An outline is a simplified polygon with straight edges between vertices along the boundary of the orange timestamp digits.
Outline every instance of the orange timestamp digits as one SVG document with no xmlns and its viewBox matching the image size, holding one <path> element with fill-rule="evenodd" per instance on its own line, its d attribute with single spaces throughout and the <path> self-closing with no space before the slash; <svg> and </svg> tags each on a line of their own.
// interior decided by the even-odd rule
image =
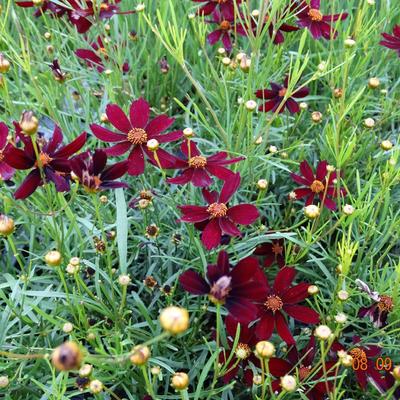
<svg viewBox="0 0 400 400">
<path fill-rule="evenodd" d="M 380 357 L 375 360 L 375 368 L 379 371 L 385 370 L 389 372 L 392 368 L 393 363 L 390 357 Z M 356 358 L 353 358 L 352 366 L 353 370 L 358 371 L 356 370 L 366 371 L 368 368 L 368 361 L 366 357 L 360 357 Z"/>
</svg>

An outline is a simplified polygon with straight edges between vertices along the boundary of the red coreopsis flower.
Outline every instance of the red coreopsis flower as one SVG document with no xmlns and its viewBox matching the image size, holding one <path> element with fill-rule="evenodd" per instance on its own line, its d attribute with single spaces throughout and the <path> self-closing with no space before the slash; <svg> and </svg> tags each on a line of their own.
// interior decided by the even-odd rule
<svg viewBox="0 0 400 400">
<path fill-rule="evenodd" d="M 71 165 L 72 171 L 78 180 L 84 187 L 86 191 L 93 193 L 108 189 L 127 188 L 128 184 L 121 182 L 115 182 L 115 180 L 126 174 L 128 167 L 128 162 L 126 161 L 119 162 L 109 166 L 107 166 L 107 154 L 102 150 L 96 149 L 93 154 L 88 151 L 77 156 L 71 160 Z"/>
<path fill-rule="evenodd" d="M 208 204 L 207 206 L 187 205 L 178 207 L 182 213 L 181 221 L 189 223 L 204 223 L 205 225 L 201 239 L 205 248 L 209 250 L 216 247 L 220 244 L 221 237 L 224 233 L 229 236 L 241 236 L 241 232 L 236 226 L 237 224 L 244 225 L 252 224 L 259 216 L 259 212 L 255 206 L 248 204 L 241 204 L 231 207 L 227 204 L 240 185 L 240 174 L 236 173 L 231 179 L 225 181 L 220 194 L 203 189 L 203 196 Z"/>
<path fill-rule="evenodd" d="M 283 113 L 286 107 L 292 114 L 300 112 L 300 107 L 294 98 L 302 98 L 306 97 L 309 93 L 309 89 L 307 87 L 303 87 L 297 90 L 294 90 L 290 97 L 285 100 L 285 96 L 287 92 L 289 83 L 289 76 L 287 76 L 284 81 L 283 86 L 273 82 L 270 82 L 271 89 L 263 89 L 257 90 L 255 94 L 258 99 L 268 100 L 264 104 L 260 105 L 258 109 L 260 111 L 266 112 L 271 111 L 275 112 L 279 109 L 279 113 Z"/>
<path fill-rule="evenodd" d="M 233 19 L 235 13 L 234 4 L 234 0 L 191 0 L 199 3 L 206 3 L 200 7 L 197 11 L 197 15 L 210 15 L 218 7 L 221 13 L 225 18 L 229 19 Z M 243 0 L 236 0 L 236 4 L 239 5 Z"/>
<path fill-rule="evenodd" d="M 0 122 L 0 182 L 3 181 L 9 180 L 13 177 L 15 173 L 15 169 L 13 168 L 5 162 L 5 158 L 4 151 L 6 147 L 8 140 L 8 135 L 9 131 L 7 126 L 4 122 Z"/>
<path fill-rule="evenodd" d="M 52 71 L 54 77 L 56 81 L 60 82 L 60 83 L 64 82 L 67 78 L 67 73 L 63 72 L 60 65 L 59 66 L 59 61 L 56 59 L 49 65 Z"/>
<path fill-rule="evenodd" d="M 264 243 L 258 246 L 257 247 L 254 252 L 254 255 L 260 256 L 264 256 L 264 267 L 268 268 L 275 263 L 281 268 L 285 266 L 285 260 L 284 251 L 285 253 L 284 243 L 283 239 L 279 239 L 274 241 L 273 239 L 271 243 Z"/>
<path fill-rule="evenodd" d="M 224 166 L 235 163 L 244 159 L 244 157 L 240 157 L 229 159 L 226 152 L 219 152 L 213 156 L 207 157 L 201 155 L 196 144 L 192 141 L 184 141 L 181 145 L 181 151 L 184 157 L 185 158 L 176 158 L 174 165 L 174 169 L 182 169 L 182 173 L 178 176 L 174 178 L 168 178 L 166 182 L 183 185 L 190 182 L 197 187 L 205 187 L 209 186 L 214 182 L 210 175 L 217 177 L 219 179 L 226 181 L 234 176 L 234 172 L 226 168 Z"/>
<path fill-rule="evenodd" d="M 236 34 L 243 36 L 248 36 L 245 28 L 240 22 L 236 23 L 234 17 L 228 17 L 222 15 L 216 8 L 212 14 L 212 20 L 208 20 L 205 22 L 219 26 L 207 36 L 208 44 L 213 45 L 221 40 L 222 43 L 226 51 L 230 52 L 232 50 L 232 46 L 231 35 Z"/>
<path fill-rule="evenodd" d="M 16 4 L 21 7 L 26 8 L 36 8 L 36 10 L 34 14 L 35 18 L 40 16 L 48 11 L 55 17 L 60 17 L 65 14 L 68 13 L 68 8 L 55 3 L 50 0 L 43 0 L 43 2 L 40 6 L 35 5 L 33 1 L 17 1 Z"/>
<path fill-rule="evenodd" d="M 291 177 L 293 181 L 304 186 L 294 190 L 297 200 L 306 197 L 306 206 L 312 204 L 317 195 L 322 204 L 331 210 L 336 210 L 336 204 L 332 198 L 337 198 L 337 190 L 335 185 L 337 177 L 336 171 L 328 173 L 327 164 L 325 160 L 318 163 L 315 175 L 307 161 L 302 161 L 300 164 L 300 168 L 301 176 L 291 172 Z M 340 187 L 340 194 L 343 198 L 346 194 L 346 190 Z"/>
<path fill-rule="evenodd" d="M 150 109 L 148 102 L 142 98 L 133 101 L 130 107 L 129 119 L 118 105 L 114 104 L 108 104 L 105 111 L 109 121 L 119 132 L 115 132 L 96 124 L 90 125 L 93 134 L 99 139 L 106 142 L 117 143 L 105 150 L 107 155 L 115 156 L 119 156 L 129 152 L 128 161 L 128 174 L 133 175 L 139 175 L 143 173 L 145 168 L 145 154 L 154 165 L 154 156 L 152 152 L 148 150 L 146 144 L 151 139 L 155 139 L 160 143 L 167 143 L 180 139 L 184 133 L 180 130 L 162 134 L 166 130 L 174 123 L 175 119 L 162 114 L 149 121 Z M 163 149 L 157 149 L 157 155 L 162 168 L 171 168 L 171 160 L 176 161 L 172 156 Z"/>
<path fill-rule="evenodd" d="M 299 28 L 285 23 L 280 24 L 272 21 L 269 17 L 267 15 L 263 24 L 263 30 L 265 26 L 268 26 L 268 33 L 274 44 L 278 45 L 284 42 L 285 38 L 283 32 L 287 33 L 299 30 Z"/>
<path fill-rule="evenodd" d="M 379 44 L 393 50 L 397 51 L 399 58 L 400 56 L 400 25 L 396 25 L 393 29 L 393 35 L 391 35 L 387 33 L 383 33 L 381 34 L 384 39 L 385 40 L 381 40 Z"/>
<path fill-rule="evenodd" d="M 367 388 L 368 381 L 372 381 L 378 383 L 382 381 L 382 376 L 376 368 L 376 358 L 381 354 L 382 348 L 376 345 L 368 344 L 361 345 L 361 338 L 357 336 L 353 336 L 352 341 L 353 344 L 347 352 L 353 357 L 354 372 L 359 385 L 363 391 Z M 346 351 L 345 346 L 338 342 L 334 342 L 331 348 L 331 352 Z"/>
<path fill-rule="evenodd" d="M 18 170 L 31 170 L 23 182 L 14 194 L 15 199 L 24 199 L 30 196 L 37 188 L 45 183 L 53 182 L 58 192 L 70 191 L 69 176 L 71 171 L 70 162 L 70 157 L 81 149 L 85 144 L 87 137 L 86 131 L 68 145 L 62 145 L 63 135 L 59 127 L 55 126 L 52 137 L 48 142 L 41 137 L 37 139 L 36 143 L 39 155 L 38 161 L 31 138 L 22 134 L 19 125 L 15 123 L 17 130 L 17 135 L 24 145 L 23 149 L 18 148 L 10 144 L 6 148 L 4 153 L 6 162 L 12 167 Z"/>
<path fill-rule="evenodd" d="M 260 320 L 257 324 L 256 329 L 256 336 L 261 340 L 266 340 L 270 338 L 275 328 L 280 337 L 288 344 L 295 344 L 295 341 L 288 327 L 284 314 L 306 324 L 315 324 L 319 322 L 319 314 L 307 306 L 299 305 L 302 302 L 309 296 L 308 291 L 309 283 L 302 282 L 294 286 L 291 286 L 297 271 L 294 268 L 286 266 L 279 270 L 276 276 L 273 286 L 267 285 L 267 290 L 264 297 L 263 302 L 260 306 Z"/>
<path fill-rule="evenodd" d="M 248 323 L 256 318 L 257 314 L 257 307 L 253 302 L 261 299 L 265 292 L 264 281 L 259 277 L 263 275 L 256 258 L 248 257 L 242 260 L 234 267 L 230 266 L 228 254 L 224 251 L 221 251 L 218 256 L 217 265 L 208 265 L 206 280 L 195 271 L 191 269 L 181 274 L 179 281 L 184 290 L 194 295 L 207 295 L 211 302 L 225 306 L 231 316 L 241 323 Z"/>
<path fill-rule="evenodd" d="M 323 15 L 320 9 L 320 0 L 311 0 L 309 4 L 302 0 L 297 9 L 300 11 L 295 15 L 298 19 L 297 24 L 301 27 L 309 30 L 314 39 L 319 39 L 322 37 L 328 40 L 337 37 L 337 31 L 332 26 L 333 22 L 340 20 L 342 21 L 346 19 L 348 15 L 347 13 L 336 14 L 332 15 Z"/>
<path fill-rule="evenodd" d="M 382 295 L 377 292 L 371 290 L 367 284 L 359 279 L 356 279 L 356 283 L 361 290 L 367 294 L 369 298 L 373 301 L 373 304 L 368 307 L 361 307 L 358 314 L 359 317 L 368 317 L 377 329 L 387 325 L 387 318 L 389 313 L 393 310 L 394 306 L 394 301 L 392 297 L 386 294 L 382 294 Z"/>
<path fill-rule="evenodd" d="M 223 376 L 223 382 L 227 384 L 235 379 L 238 375 L 241 369 L 243 372 L 243 381 L 247 386 L 251 386 L 253 383 L 253 373 L 250 367 L 248 368 L 250 362 L 256 366 L 260 364 L 259 360 L 252 351 L 258 341 L 254 333 L 254 330 L 250 328 L 245 324 L 241 324 L 236 319 L 229 315 L 225 318 L 225 325 L 229 349 L 222 352 L 219 357 L 220 364 L 224 365 L 229 358 L 233 350 L 234 342 L 237 332 L 239 324 L 240 324 L 240 331 L 238 342 L 234 352 L 235 356 L 233 357 L 225 368 L 225 372 Z"/>
<path fill-rule="evenodd" d="M 321 400 L 326 398 L 329 392 L 333 390 L 333 385 L 332 381 L 326 380 L 320 380 L 325 377 L 321 365 L 316 373 L 313 366 L 316 353 L 315 337 L 311 335 L 308 345 L 299 353 L 294 345 L 287 354 L 287 360 L 279 358 L 271 358 L 269 361 L 269 368 L 270 372 L 274 377 L 279 378 L 287 374 L 296 375 L 303 390 L 308 399 L 313 400 Z M 335 372 L 332 368 L 336 363 L 332 361 L 327 361 L 325 365 L 328 377 L 333 377 Z M 274 391 L 281 391 L 280 381 L 279 379 L 272 382 L 272 387 Z M 311 382 L 320 381 L 315 384 Z"/>
</svg>

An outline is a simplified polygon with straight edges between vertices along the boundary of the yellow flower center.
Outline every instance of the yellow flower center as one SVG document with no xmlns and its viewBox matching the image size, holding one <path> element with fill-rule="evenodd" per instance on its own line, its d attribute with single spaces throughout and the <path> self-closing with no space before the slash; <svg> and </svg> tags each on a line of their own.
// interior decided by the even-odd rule
<svg viewBox="0 0 400 400">
<path fill-rule="evenodd" d="M 306 367 L 302 365 L 301 365 L 298 372 L 300 381 L 304 380 L 305 379 L 310 375 L 311 371 L 311 366 Z"/>
<path fill-rule="evenodd" d="M 280 97 L 284 97 L 286 94 L 287 90 L 288 89 L 284 87 L 280 89 L 278 94 Z"/>
<path fill-rule="evenodd" d="M 275 295 L 269 295 L 267 299 L 264 304 L 267 309 L 273 311 L 273 312 L 277 311 L 281 309 L 283 305 L 283 303 L 280 297 Z"/>
<path fill-rule="evenodd" d="M 323 183 L 322 182 L 318 180 L 314 180 L 312 184 L 310 185 L 310 189 L 315 193 L 319 193 L 323 191 L 324 191 L 325 187 Z"/>
<path fill-rule="evenodd" d="M 148 138 L 147 134 L 145 130 L 141 128 L 133 128 L 133 129 L 129 131 L 127 136 L 127 140 L 133 144 L 138 145 L 140 145 L 146 143 Z"/>
<path fill-rule="evenodd" d="M 4 156 L 3 151 L 0 150 L 0 161 L 1 163 L 4 159 Z"/>
<path fill-rule="evenodd" d="M 350 355 L 355 359 L 360 359 L 358 360 L 365 359 L 366 359 L 366 355 L 365 351 L 359 348 L 355 348 L 350 351 Z"/>
<path fill-rule="evenodd" d="M 49 164 L 52 160 L 52 158 L 46 153 L 41 152 L 39 155 L 39 156 L 41 167 L 44 167 Z M 37 161 L 35 164 L 36 168 L 37 167 L 39 166 Z"/>
<path fill-rule="evenodd" d="M 205 157 L 201 156 L 194 156 L 189 159 L 188 163 L 191 168 L 203 168 L 207 165 L 207 161 Z"/>
<path fill-rule="evenodd" d="M 229 21 L 225 20 L 223 20 L 220 24 L 220 29 L 226 31 L 230 30 L 231 28 L 231 23 Z"/>
<path fill-rule="evenodd" d="M 322 21 L 323 17 L 323 14 L 317 9 L 310 9 L 308 13 L 308 14 L 312 21 L 318 22 Z"/>
<path fill-rule="evenodd" d="M 237 358 L 243 360 L 248 358 L 251 354 L 251 349 L 248 344 L 243 343 L 239 343 L 235 351 L 235 354 Z"/>
<path fill-rule="evenodd" d="M 393 309 L 394 305 L 393 299 L 390 296 L 386 295 L 382 295 L 379 302 L 378 303 L 378 307 L 381 312 L 384 311 L 390 312 Z"/>
<path fill-rule="evenodd" d="M 211 216 L 213 218 L 218 218 L 226 216 L 227 210 L 228 210 L 227 206 L 223 203 L 213 203 L 208 206 L 207 211 Z"/>
</svg>

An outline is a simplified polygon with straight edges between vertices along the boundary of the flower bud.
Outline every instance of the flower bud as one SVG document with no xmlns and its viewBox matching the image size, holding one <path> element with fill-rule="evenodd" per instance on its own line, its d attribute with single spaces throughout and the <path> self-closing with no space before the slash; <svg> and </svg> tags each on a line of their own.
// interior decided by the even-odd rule
<svg viewBox="0 0 400 400">
<path fill-rule="evenodd" d="M 256 9 L 252 11 L 251 14 L 253 18 L 258 18 L 260 14 L 260 11 L 257 9 Z"/>
<path fill-rule="evenodd" d="M 332 333 L 331 329 L 326 325 L 319 325 L 315 330 L 314 335 L 319 339 L 323 340 L 327 340 L 331 337 Z"/>
<path fill-rule="evenodd" d="M 64 371 L 74 370 L 79 368 L 81 363 L 83 359 L 83 354 L 79 346 L 75 342 L 69 341 L 64 343 L 58 347 L 54 350 L 51 356 L 52 364 L 57 370 Z"/>
<path fill-rule="evenodd" d="M 335 321 L 340 324 L 344 324 L 347 320 L 347 316 L 343 313 L 338 313 L 335 317 Z"/>
<path fill-rule="evenodd" d="M 228 66 L 231 64 L 231 59 L 228 57 L 224 57 L 223 59 L 222 57 L 222 61 L 221 59 L 223 65 Z"/>
<path fill-rule="evenodd" d="M 147 142 L 147 146 L 148 150 L 153 151 L 154 151 L 158 150 L 159 146 L 159 143 L 157 139 L 151 139 Z"/>
<path fill-rule="evenodd" d="M 259 179 L 257 182 L 257 186 L 259 190 L 266 190 L 268 187 L 268 181 L 265 179 Z"/>
<path fill-rule="evenodd" d="M 92 380 L 89 385 L 89 390 L 94 394 L 98 394 L 103 391 L 104 387 L 103 383 L 99 380 L 95 379 L 97 380 Z"/>
<path fill-rule="evenodd" d="M 73 275 L 79 272 L 80 268 L 80 266 L 78 265 L 74 265 L 69 263 L 66 267 L 66 272 L 71 275 Z"/>
<path fill-rule="evenodd" d="M 145 9 L 145 5 L 142 3 L 137 5 L 135 10 L 139 13 L 139 12 L 143 12 Z"/>
<path fill-rule="evenodd" d="M 343 213 L 348 216 L 353 214 L 355 210 L 355 209 L 352 205 L 346 204 L 343 208 Z"/>
<path fill-rule="evenodd" d="M 282 388 L 284 390 L 288 392 L 293 392 L 295 391 L 297 387 L 297 383 L 295 377 L 291 375 L 284 375 L 284 376 L 280 378 L 280 385 Z"/>
<path fill-rule="evenodd" d="M 276 146 L 272 145 L 270 147 L 269 145 L 268 151 L 272 154 L 276 154 L 278 152 L 278 148 Z"/>
<path fill-rule="evenodd" d="M 161 371 L 161 368 L 159 366 L 155 366 L 153 367 L 152 367 L 150 371 L 152 375 L 156 376 L 160 375 Z"/>
<path fill-rule="evenodd" d="M 146 364 L 151 354 L 149 347 L 145 346 L 136 346 L 132 351 L 132 353 L 130 357 L 130 360 L 134 365 L 139 366 Z"/>
<path fill-rule="evenodd" d="M 308 109 L 308 104 L 305 102 L 300 102 L 299 106 L 301 110 L 302 110 L 304 111 Z"/>
<path fill-rule="evenodd" d="M 364 121 L 364 126 L 368 128 L 373 128 L 375 125 L 375 120 L 372 118 L 366 118 Z"/>
<path fill-rule="evenodd" d="M 314 123 L 320 123 L 322 120 L 323 116 L 321 112 L 317 111 L 313 112 L 312 111 L 311 118 Z"/>
<path fill-rule="evenodd" d="M 87 377 L 91 375 L 93 371 L 93 366 L 90 364 L 84 364 L 79 370 L 79 376 L 82 377 Z"/>
<path fill-rule="evenodd" d="M 396 381 L 400 381 L 400 366 L 395 366 L 392 372 L 392 374 L 394 378 Z"/>
<path fill-rule="evenodd" d="M 345 38 L 344 44 L 346 48 L 352 48 L 356 45 L 356 41 L 355 40 L 351 38 L 347 38 L 346 40 Z"/>
<path fill-rule="evenodd" d="M 319 65 L 318 63 L 318 67 L 317 67 L 319 72 L 323 72 L 325 71 L 327 67 L 327 63 L 326 61 L 322 61 Z"/>
<path fill-rule="evenodd" d="M 380 146 L 382 150 L 387 151 L 391 150 L 393 147 L 393 145 L 391 141 L 389 140 L 385 140 L 381 142 Z"/>
<path fill-rule="evenodd" d="M 194 136 L 194 132 L 192 128 L 188 127 L 183 130 L 183 134 L 185 138 L 192 138 Z"/>
<path fill-rule="evenodd" d="M 248 100 L 247 102 L 246 100 L 245 106 L 248 111 L 253 112 L 257 107 L 257 103 L 253 100 Z"/>
<path fill-rule="evenodd" d="M 30 136 L 36 134 L 37 130 L 38 130 L 39 122 L 37 118 L 34 115 L 32 111 L 24 111 L 22 114 L 19 124 L 24 134 Z"/>
<path fill-rule="evenodd" d="M 0 214 L 0 235 L 7 236 L 11 235 L 14 231 L 15 229 L 15 224 L 13 219 L 5 215 Z"/>
<path fill-rule="evenodd" d="M 174 374 L 171 380 L 171 386 L 175 389 L 179 391 L 184 390 L 188 387 L 189 383 L 189 377 L 186 373 L 182 372 L 178 372 Z"/>
<path fill-rule="evenodd" d="M 259 341 L 256 345 L 255 349 L 255 353 L 258 358 L 264 359 L 273 357 L 275 353 L 275 347 L 271 342 L 267 341 Z"/>
<path fill-rule="evenodd" d="M 226 49 L 222 47 L 220 47 L 220 49 L 219 47 L 217 51 L 218 53 L 218 54 L 222 56 L 222 55 L 226 54 Z"/>
<path fill-rule="evenodd" d="M 0 376 L 0 389 L 5 388 L 9 385 L 9 380 L 8 376 L 7 376 L 3 375 L 5 376 Z"/>
<path fill-rule="evenodd" d="M 259 385 L 263 384 L 262 383 L 262 376 L 260 375 L 254 375 L 253 378 L 253 384 L 258 386 Z"/>
<path fill-rule="evenodd" d="M 380 80 L 377 78 L 374 77 L 369 79 L 368 84 L 369 88 L 374 89 L 378 88 L 380 85 Z"/>
<path fill-rule="evenodd" d="M 75 266 L 79 266 L 80 264 L 80 259 L 77 257 L 72 257 L 69 262 L 71 265 Z"/>
<path fill-rule="evenodd" d="M 50 32 L 46 32 L 44 33 L 44 37 L 46 40 L 50 40 L 52 35 L 51 34 Z"/>
<path fill-rule="evenodd" d="M 343 366 L 347 368 L 352 366 L 353 364 L 353 357 L 347 353 L 341 357 L 340 358 L 340 362 Z"/>
<path fill-rule="evenodd" d="M 68 322 L 64 324 L 62 328 L 63 332 L 68 334 L 72 332 L 74 328 L 74 325 L 72 323 Z"/>
<path fill-rule="evenodd" d="M 339 299 L 339 300 L 344 301 L 346 301 L 349 297 L 349 293 L 345 290 L 340 290 L 337 295 Z"/>
<path fill-rule="evenodd" d="M 130 283 L 131 281 L 131 277 L 130 279 L 129 275 L 120 275 L 118 278 L 118 283 L 122 286 L 128 286 Z"/>
<path fill-rule="evenodd" d="M 185 332 L 189 327 L 189 314 L 186 309 L 174 306 L 171 306 L 164 309 L 161 313 L 159 318 L 162 328 L 166 331 L 172 334 L 177 334 Z"/>
<path fill-rule="evenodd" d="M 309 205 L 304 208 L 304 213 L 306 217 L 310 219 L 314 219 L 318 217 L 320 214 L 320 210 L 318 206 L 314 205 Z"/>
<path fill-rule="evenodd" d="M 319 290 L 318 286 L 314 285 L 310 285 L 307 290 L 309 295 L 316 295 L 319 291 Z"/>
<path fill-rule="evenodd" d="M 333 96 L 336 98 L 341 98 L 343 95 L 343 89 L 341 88 L 335 88 L 333 91 Z"/>
<path fill-rule="evenodd" d="M 8 72 L 10 68 L 10 62 L 6 59 L 2 53 L 0 53 L 0 73 L 2 73 L 4 74 Z"/>
<path fill-rule="evenodd" d="M 58 266 L 61 264 L 62 258 L 61 254 L 59 251 L 53 250 L 54 251 L 49 251 L 45 256 L 45 260 L 46 264 L 53 267 Z"/>
</svg>

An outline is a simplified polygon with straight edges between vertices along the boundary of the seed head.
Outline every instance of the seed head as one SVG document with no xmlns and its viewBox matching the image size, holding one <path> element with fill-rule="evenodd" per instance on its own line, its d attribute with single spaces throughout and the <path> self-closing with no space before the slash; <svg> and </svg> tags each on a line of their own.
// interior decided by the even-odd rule
<svg viewBox="0 0 400 400">
<path fill-rule="evenodd" d="M 89 387 L 90 391 L 94 394 L 98 394 L 103 391 L 104 387 L 103 383 L 99 380 L 95 379 L 97 380 L 92 380 L 89 385 Z"/>
</svg>

